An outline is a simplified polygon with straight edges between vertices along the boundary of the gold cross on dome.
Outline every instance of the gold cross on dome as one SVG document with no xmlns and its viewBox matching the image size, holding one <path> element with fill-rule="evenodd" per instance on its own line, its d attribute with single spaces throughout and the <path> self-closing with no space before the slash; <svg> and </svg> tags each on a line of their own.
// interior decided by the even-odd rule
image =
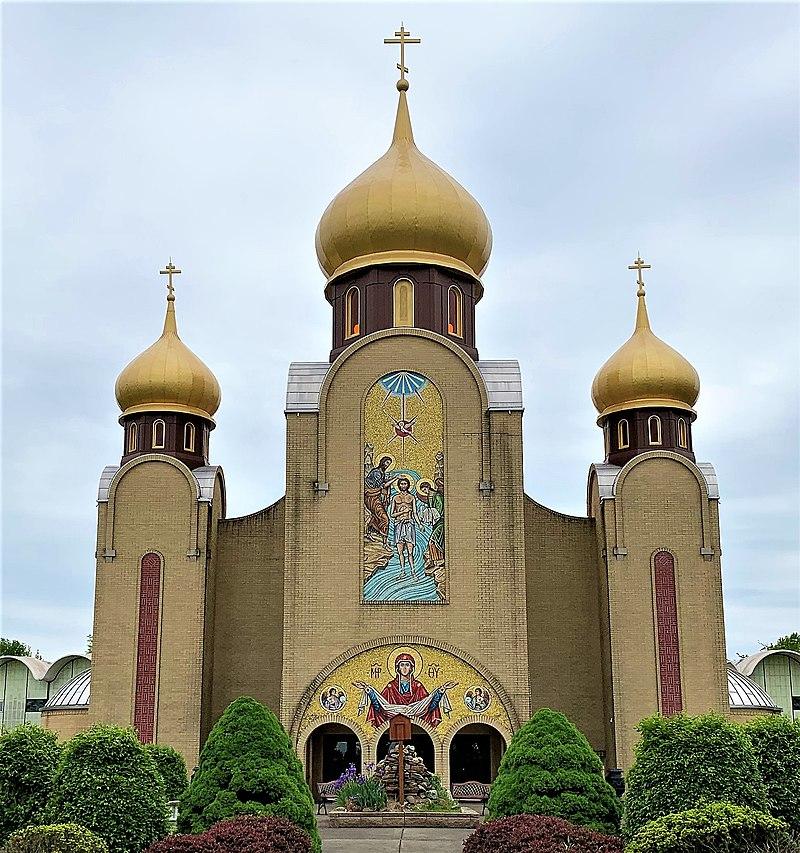
<svg viewBox="0 0 800 853">
<path fill-rule="evenodd" d="M 172 261 L 171 256 L 169 262 L 164 269 L 160 270 L 160 274 L 168 275 L 168 299 L 174 302 L 174 288 L 172 279 L 174 274 L 175 275 L 181 274 L 182 271 L 175 266 Z"/>
<path fill-rule="evenodd" d="M 400 44 L 400 61 L 397 65 L 397 68 L 400 72 L 400 80 L 405 82 L 405 74 L 409 71 L 405 64 L 405 45 L 410 44 L 417 44 L 421 43 L 421 38 L 408 38 L 410 31 L 405 31 L 403 23 L 401 23 L 401 29 L 395 32 L 395 38 L 390 38 L 384 39 L 384 44 Z"/>
<path fill-rule="evenodd" d="M 633 264 L 629 265 L 628 269 L 633 270 L 637 270 L 637 281 L 638 287 L 637 292 L 637 296 L 643 296 L 645 292 L 644 282 L 642 278 L 642 270 L 651 268 L 651 264 L 645 264 L 639 253 L 637 253 L 637 257 Z"/>
</svg>

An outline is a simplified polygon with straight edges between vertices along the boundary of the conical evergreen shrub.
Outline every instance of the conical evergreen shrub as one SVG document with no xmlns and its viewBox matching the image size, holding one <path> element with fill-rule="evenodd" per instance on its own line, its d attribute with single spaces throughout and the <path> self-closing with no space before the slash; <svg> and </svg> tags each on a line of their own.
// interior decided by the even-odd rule
<svg viewBox="0 0 800 853">
<path fill-rule="evenodd" d="M 245 814 L 284 817 L 305 830 L 311 838 L 313 853 L 321 853 L 321 844 L 316 825 L 314 804 L 299 761 L 289 738 L 276 716 L 268 709 L 252 698 L 240 697 L 228 707 L 213 728 L 201 752 L 199 764 L 181 801 L 178 823 L 179 832 L 201 833 L 219 821 Z"/>
<path fill-rule="evenodd" d="M 680 714 L 670 717 L 655 716 L 643 719 L 638 727 L 642 737 L 635 749 L 635 761 L 626 778 L 626 788 L 623 833 L 629 841 L 647 823 L 669 814 L 686 811 L 713 802 L 726 802 L 764 812 L 768 810 L 766 792 L 752 744 L 742 728 L 717 714 L 693 716 Z"/>
<path fill-rule="evenodd" d="M 599 832 L 615 832 L 619 825 L 621 805 L 614 791 L 604 778 L 602 763 L 584 736 L 563 714 L 547 709 L 540 709 L 514 736 L 501 762 L 497 777 L 492 785 L 488 808 L 489 815 L 494 819 L 519 814 L 536 814 L 557 817 Z"/>
</svg>

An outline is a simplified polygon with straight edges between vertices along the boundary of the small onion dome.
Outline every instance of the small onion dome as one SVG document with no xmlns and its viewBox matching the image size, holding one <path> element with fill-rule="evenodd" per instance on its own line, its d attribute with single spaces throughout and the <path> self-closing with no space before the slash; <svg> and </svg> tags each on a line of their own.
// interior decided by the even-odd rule
<svg viewBox="0 0 800 853">
<path fill-rule="evenodd" d="M 650 328 L 645 298 L 644 288 L 640 286 L 634 334 L 609 358 L 596 375 L 592 387 L 592 400 L 601 418 L 623 410 L 660 407 L 686 410 L 694 414 L 693 407 L 699 395 L 700 385 L 699 377 L 693 366 L 679 353 L 655 335 Z"/>
<path fill-rule="evenodd" d="M 766 691 L 754 681 L 742 673 L 732 664 L 728 661 L 727 668 L 727 675 L 729 704 L 732 709 L 763 710 L 773 712 L 780 711 L 780 709 Z"/>
<path fill-rule="evenodd" d="M 140 412 L 178 412 L 197 415 L 212 421 L 221 401 L 221 391 L 217 379 L 207 366 L 184 344 L 178 336 L 173 293 L 169 293 L 163 333 L 156 342 L 127 365 L 117 379 L 115 388 L 116 398 L 124 416 Z"/>
<path fill-rule="evenodd" d="M 400 94 L 392 142 L 387 152 L 339 193 L 327 207 L 318 225 L 315 242 L 318 261 L 329 281 L 347 272 L 380 263 L 411 263 L 434 264 L 457 270 L 479 279 L 488 264 L 492 243 L 490 223 L 480 205 L 457 181 L 419 151 L 414 142 L 406 95 L 399 81 Z"/>
</svg>

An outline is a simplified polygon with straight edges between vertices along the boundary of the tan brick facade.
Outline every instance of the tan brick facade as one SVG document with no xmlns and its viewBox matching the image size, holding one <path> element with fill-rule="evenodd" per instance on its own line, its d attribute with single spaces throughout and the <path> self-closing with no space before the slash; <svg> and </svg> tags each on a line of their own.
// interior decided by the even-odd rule
<svg viewBox="0 0 800 853">
<path fill-rule="evenodd" d="M 264 510 L 242 518 L 225 519 L 223 475 L 217 473 L 212 496 L 202 492 L 194 475 L 181 463 L 157 453 L 140 457 L 119 469 L 98 509 L 98 546 L 91 709 L 87 715 L 51 714 L 46 724 L 65 736 L 95 720 L 131 725 L 135 706 L 140 560 L 150 550 L 162 556 L 155 739 L 179 748 L 193 767 L 204 736 L 231 700 L 250 694 L 274 709 L 295 739 L 303 761 L 311 732 L 300 724 L 336 662 L 387 642 L 417 644 L 462 659 L 479 682 L 490 685 L 505 723 L 494 725 L 503 740 L 538 707 L 556 708 L 574 720 L 609 766 L 630 766 L 638 720 L 659 710 L 659 665 L 653 579 L 653 554 L 664 549 L 674 557 L 682 704 L 687 712 L 727 711 L 717 505 L 699 468 L 686 459 L 667 452 L 645 453 L 616 472 L 613 488 L 601 492 L 595 472 L 589 475 L 589 517 L 579 519 L 549 510 L 523 494 L 522 412 L 489 406 L 486 385 L 475 363 L 461 349 L 431 331 L 406 328 L 376 332 L 345 350 L 326 373 L 316 409 L 286 414 L 286 496 Z M 383 376 L 395 370 L 419 371 L 441 393 L 444 414 L 448 593 L 446 604 L 362 603 L 363 415 L 366 392 Z M 431 730 L 441 777 L 449 779 L 448 750 L 456 725 L 444 739 Z M 316 711 L 319 722 L 349 725 L 343 717 Z M 362 754 L 375 756 L 375 741 L 368 742 Z M 464 723 L 481 723 L 479 714 Z"/>
</svg>

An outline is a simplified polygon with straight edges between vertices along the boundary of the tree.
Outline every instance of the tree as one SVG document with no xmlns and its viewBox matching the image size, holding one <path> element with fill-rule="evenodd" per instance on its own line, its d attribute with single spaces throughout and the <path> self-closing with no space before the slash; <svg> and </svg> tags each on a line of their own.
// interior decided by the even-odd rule
<svg viewBox="0 0 800 853">
<path fill-rule="evenodd" d="M 88 634 L 86 640 L 87 638 L 87 643 L 86 654 L 91 656 L 93 645 L 93 634 Z"/>
<path fill-rule="evenodd" d="M 91 830 L 105 840 L 111 853 L 136 853 L 167 834 L 167 806 L 163 781 L 152 759 L 137 738 L 134 730 L 108 725 L 95 725 L 67 743 L 55 774 L 52 794 L 47 810 L 48 820 L 53 823 L 76 823 Z"/>
<path fill-rule="evenodd" d="M 514 736 L 501 762 L 496 779 L 492 786 L 488 807 L 489 816 L 496 818 L 519 814 L 549 815 L 601 832 L 614 832 L 618 828 L 621 810 L 619 799 L 604 778 L 602 763 L 584 736 L 563 714 L 547 709 L 540 709 Z"/>
<path fill-rule="evenodd" d="M 642 720 L 638 728 L 642 737 L 635 750 L 635 761 L 626 778 L 625 811 L 623 822 L 623 835 L 629 840 L 647 823 L 669 814 L 693 809 L 711 802 L 726 802 L 763 812 L 767 810 L 766 791 L 759 771 L 753 746 L 742 728 L 715 713 L 693 717 L 682 714 L 670 717 L 653 716 Z"/>
<path fill-rule="evenodd" d="M 61 751 L 54 733 L 32 724 L 21 724 L 0 737 L 0 822 L 0 847 L 11 833 L 28 825 L 40 822 L 51 790 L 54 775 Z"/>
<path fill-rule="evenodd" d="M 181 754 L 168 745 L 146 744 L 145 749 L 153 760 L 164 782 L 166 796 L 169 801 L 178 800 L 188 786 L 188 777 L 185 762 Z"/>
<path fill-rule="evenodd" d="M 785 821 L 793 831 L 800 833 L 800 721 L 792 721 L 781 715 L 757 718 L 746 726 L 745 730 L 754 748 L 760 773 L 766 787 L 768 810 L 772 815 Z"/>
<path fill-rule="evenodd" d="M 252 698 L 242 696 L 229 706 L 213 728 L 201 752 L 199 765 L 181 802 L 177 828 L 182 832 L 201 833 L 218 821 L 242 815 L 286 817 L 310 835 L 313 853 L 321 853 L 321 843 L 316 826 L 313 801 L 299 761 L 288 736 L 275 715 L 268 709 Z"/>
<path fill-rule="evenodd" d="M 0 638 L 0 655 L 7 655 L 23 657 L 31 657 L 31 647 L 18 640 L 4 638 Z"/>
<path fill-rule="evenodd" d="M 772 644 L 766 647 L 769 649 L 783 649 L 800 652 L 800 633 L 794 632 L 790 634 L 779 638 Z"/>
</svg>

